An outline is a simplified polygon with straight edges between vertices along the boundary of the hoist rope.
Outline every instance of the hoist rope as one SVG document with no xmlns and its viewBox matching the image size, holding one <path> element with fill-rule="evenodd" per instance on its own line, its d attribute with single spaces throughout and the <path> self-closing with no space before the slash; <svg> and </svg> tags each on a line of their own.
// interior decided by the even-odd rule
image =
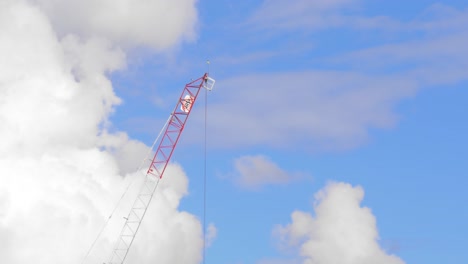
<svg viewBox="0 0 468 264">
<path fill-rule="evenodd" d="M 207 233 L 206 226 L 206 186 L 207 160 L 207 121 L 208 95 L 207 97 L 208 92 L 206 88 L 205 90 L 205 99 L 204 120 L 204 172 L 203 193 L 203 264 L 205 264 L 206 258 L 206 237 Z M 209 60 L 208 62 L 208 75 L 209 73 Z"/>
</svg>

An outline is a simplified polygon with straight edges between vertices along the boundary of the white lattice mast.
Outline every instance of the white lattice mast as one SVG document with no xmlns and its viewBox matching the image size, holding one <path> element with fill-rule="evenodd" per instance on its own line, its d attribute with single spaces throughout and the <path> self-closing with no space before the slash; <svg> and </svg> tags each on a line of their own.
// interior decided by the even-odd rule
<svg viewBox="0 0 468 264">
<path fill-rule="evenodd" d="M 202 87 L 210 91 L 214 87 L 215 80 L 210 78 L 206 72 L 203 76 L 187 84 L 183 90 L 175 107 L 163 129 L 164 133 L 159 143 L 153 158 L 145 176 L 144 182 L 136 199 L 128 215 L 110 259 L 109 264 L 123 264 L 130 248 L 139 229 L 159 182 L 164 175 L 164 173 L 179 139 L 189 115 Z"/>
</svg>

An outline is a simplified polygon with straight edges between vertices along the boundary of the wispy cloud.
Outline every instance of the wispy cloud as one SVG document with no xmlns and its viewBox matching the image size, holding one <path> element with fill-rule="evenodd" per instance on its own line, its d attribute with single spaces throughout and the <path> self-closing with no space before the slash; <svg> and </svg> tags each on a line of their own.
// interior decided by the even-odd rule
<svg viewBox="0 0 468 264">
<path fill-rule="evenodd" d="M 327 63 L 331 63 L 334 65 L 347 66 L 354 70 L 365 72 L 391 73 L 404 78 L 411 79 L 417 81 L 421 87 L 457 83 L 468 79 L 467 71 L 468 67 L 468 50 L 464 47 L 468 46 L 468 30 L 462 26 L 468 23 L 468 11 L 455 9 L 450 7 L 438 4 L 430 7 L 418 19 L 402 24 L 398 31 L 409 34 L 405 40 L 397 40 L 392 43 L 373 46 L 342 54 L 329 58 Z"/>
<path fill-rule="evenodd" d="M 218 231 L 216 227 L 213 223 L 210 223 L 205 231 L 205 245 L 206 247 L 210 247 L 216 238 L 218 233 Z"/>
<path fill-rule="evenodd" d="M 285 171 L 267 157 L 262 155 L 257 155 L 255 156 L 243 156 L 234 160 L 234 166 L 235 170 L 234 175 L 234 181 L 242 187 L 249 189 L 258 189 L 265 185 L 286 184 L 295 178 L 294 174 Z"/>
<path fill-rule="evenodd" d="M 334 63 L 339 63 L 345 65 L 364 71 L 382 72 L 391 71 L 403 78 L 412 79 L 418 81 L 421 86 L 425 86 L 456 83 L 468 79 L 466 72 L 468 68 L 468 53 L 465 47 L 468 46 L 468 31 L 445 36 L 431 37 L 424 39 L 411 41 L 404 43 L 389 44 L 360 50 L 341 55 L 330 60 Z"/>
<path fill-rule="evenodd" d="M 235 65 L 256 62 L 269 59 L 275 56 L 276 54 L 275 52 L 267 51 L 259 51 L 261 52 L 246 54 L 248 55 L 238 56 L 224 56 L 216 58 L 213 62 L 215 63 L 227 65 Z"/>
<path fill-rule="evenodd" d="M 250 23 L 260 28 L 294 29 L 295 28 L 321 28 L 327 26 L 334 26 L 343 24 L 342 17 L 338 14 L 343 8 L 350 7 L 360 1 L 352 0 L 313 1 L 301 0 L 295 0 L 286 2 L 278 0 L 266 0 L 253 15 L 250 20 Z"/>
<path fill-rule="evenodd" d="M 210 107 L 210 119 L 209 128 L 217 132 L 210 137 L 210 141 L 220 147 L 236 147 L 257 145 L 264 145 L 285 148 L 294 148 L 311 151 L 344 149 L 356 146 L 367 141 L 367 128 L 388 128 L 393 126 L 397 119 L 393 111 L 394 105 L 400 100 L 413 95 L 417 88 L 416 83 L 411 80 L 395 76 L 366 75 L 341 71 L 304 71 L 248 75 L 219 81 L 217 86 L 223 86 L 213 96 Z"/>
<path fill-rule="evenodd" d="M 341 150 L 355 147 L 367 142 L 369 130 L 374 128 L 385 129 L 394 127 L 399 120 L 395 108 L 399 102 L 413 96 L 426 87 L 454 84 L 468 79 L 468 55 L 466 47 L 468 43 L 468 33 L 463 25 L 468 18 L 468 12 L 441 5 L 435 5 L 422 12 L 425 15 L 406 22 L 397 22 L 392 25 L 394 33 L 405 33 L 390 42 L 386 41 L 363 45 L 367 47 L 322 56 L 318 59 L 321 67 L 295 56 L 281 56 L 281 60 L 270 59 L 268 62 L 274 65 L 275 70 L 268 72 L 260 65 L 262 73 L 242 73 L 228 79 L 218 80 L 216 92 L 210 102 L 210 130 L 216 131 L 210 141 L 220 147 L 266 146 L 284 148 L 299 148 L 311 150 Z M 271 50 L 279 54 L 286 54 L 292 50 L 283 47 Z M 277 8 L 283 4 L 278 1 L 266 1 L 264 5 L 271 5 Z M 311 51 L 304 51 L 302 56 L 308 58 L 318 56 Z M 389 28 L 379 23 L 374 24 L 384 33 Z M 297 0 L 297 5 L 312 5 Z M 319 70 L 325 67 L 333 70 Z M 354 21 L 363 21 L 356 17 Z M 304 45 L 299 40 L 297 45 Z M 247 64 L 248 70 L 253 67 Z M 342 29 L 346 29 L 347 25 L 343 25 Z"/>
<path fill-rule="evenodd" d="M 288 259 L 263 259 L 258 261 L 257 260 L 256 264 L 301 264 L 302 262 L 302 261 L 298 259 L 294 260 Z"/>
<path fill-rule="evenodd" d="M 401 27 L 401 23 L 387 16 L 366 16 L 362 12 L 364 4 L 363 1 L 357 0 L 310 1 L 304 0 L 295 0 L 286 2 L 278 0 L 265 0 L 262 5 L 258 8 L 248 20 L 247 25 L 251 26 L 255 30 L 277 31 L 278 33 L 301 30 L 302 33 L 306 32 L 310 33 L 316 31 L 334 28 L 343 28 L 359 30 L 369 30 L 374 29 L 395 30 Z"/>
</svg>

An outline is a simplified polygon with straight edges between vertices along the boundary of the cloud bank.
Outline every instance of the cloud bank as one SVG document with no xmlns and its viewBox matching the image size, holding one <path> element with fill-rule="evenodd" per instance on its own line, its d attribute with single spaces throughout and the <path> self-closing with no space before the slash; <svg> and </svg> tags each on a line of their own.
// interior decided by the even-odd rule
<svg viewBox="0 0 468 264">
<path fill-rule="evenodd" d="M 171 19 L 154 15 L 148 20 L 149 10 L 139 17 L 143 3 L 130 5 L 130 1 L 28 1 L 7 1 L 0 2 L 0 124 L 0 234 L 1 238 L 0 258 L 3 263 L 81 263 L 85 254 L 128 182 L 140 174 L 135 167 L 149 148 L 142 143 L 131 139 L 123 132 L 110 132 L 109 117 L 121 100 L 116 95 L 106 74 L 126 66 L 125 48 L 131 45 L 142 45 L 157 49 L 167 48 L 192 35 L 196 16 L 194 1 L 144 1 L 160 13 L 166 10 Z M 180 166 L 171 165 L 145 220 L 153 224 L 143 226 L 127 259 L 136 263 L 152 263 L 156 260 L 166 263 L 197 263 L 201 260 L 202 234 L 200 222 L 195 216 L 178 210 L 179 200 L 187 194 L 188 180 Z M 88 259 L 89 263 L 101 263 L 107 261 L 120 230 L 122 217 L 127 213 L 126 207 L 132 201 L 126 201 L 115 214 L 112 222 Z M 127 197 L 135 197 L 135 190 L 131 189 Z M 177 250 L 182 246 L 188 250 Z"/>
</svg>

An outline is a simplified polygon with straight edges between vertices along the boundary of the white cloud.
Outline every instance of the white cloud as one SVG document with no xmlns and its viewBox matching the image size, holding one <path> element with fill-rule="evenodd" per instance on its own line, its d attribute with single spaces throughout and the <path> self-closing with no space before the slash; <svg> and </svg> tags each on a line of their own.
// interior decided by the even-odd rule
<svg viewBox="0 0 468 264">
<path fill-rule="evenodd" d="M 263 259 L 261 260 L 256 262 L 256 264 L 298 264 L 302 262 L 299 260 L 281 259 Z"/>
<path fill-rule="evenodd" d="M 114 41 L 121 41 L 117 38 L 96 36 L 100 31 L 88 31 L 92 35 L 85 37 L 73 33 L 74 27 L 67 28 L 66 36 L 59 36 L 49 19 L 39 7 L 44 1 L 1 1 L 0 6 L 0 120 L 0 235 L 0 259 L 5 263 L 81 263 L 83 257 L 123 191 L 125 186 L 140 173 L 132 173 L 148 147 L 140 142 L 131 139 L 123 132 L 108 132 L 109 117 L 120 102 L 106 73 L 125 67 L 125 53 Z M 197 263 L 201 260 L 202 234 L 200 221 L 193 215 L 178 210 L 179 201 L 187 194 L 188 180 L 180 165 L 170 165 L 147 215 L 128 258 L 134 263 L 153 263 L 157 260 L 166 263 Z M 98 242 L 87 263 L 101 263 L 107 261 L 120 230 L 122 221 L 137 189 L 131 188 L 127 197 L 116 212 L 103 236 Z M 89 6 L 79 3 L 86 11 L 96 7 L 89 2 Z M 122 33 L 115 33 L 121 38 L 133 36 Z M 77 17 L 70 17 L 74 22 L 83 21 Z M 77 16 L 84 14 L 77 10 Z M 114 24 L 115 29 L 122 25 Z M 57 8 L 63 5 L 57 2 Z"/>
<path fill-rule="evenodd" d="M 0 118 L 2 125 L 0 132 L 4 138 L 10 139 L 1 141 L 2 146 L 0 151 L 4 154 L 12 154 L 7 151 L 13 149 L 18 152 L 24 149 L 43 151 L 45 147 L 65 145 L 80 145 L 91 146 L 94 142 L 98 131 L 97 124 L 106 119 L 120 100 L 114 94 L 109 80 L 100 72 L 85 75 L 80 82 L 76 82 L 72 72 L 72 66 L 60 43 L 56 38 L 46 18 L 36 9 L 20 3 L 6 5 L 1 9 L 0 24 L 1 31 L 0 38 L 0 53 L 2 57 L 1 90 Z M 106 56 L 116 61 L 121 61 L 121 53 L 117 51 L 110 51 L 102 50 Z M 98 68 L 106 68 L 107 64 L 97 61 Z M 87 65 L 75 65 L 79 69 Z"/>
<path fill-rule="evenodd" d="M 216 226 L 212 223 L 210 223 L 207 228 L 205 236 L 205 239 L 206 247 L 210 247 L 217 236 L 218 231 L 217 230 Z"/>
<path fill-rule="evenodd" d="M 260 30 L 264 29 L 278 32 L 287 31 L 302 30 L 306 29 L 310 32 L 313 30 L 320 30 L 330 28 L 344 27 L 361 30 L 376 29 L 394 30 L 400 27 L 402 24 L 387 16 L 378 16 L 368 17 L 361 14 L 363 3 L 359 0 L 334 0 L 330 1 L 322 0 L 315 1 L 301 0 L 295 0 L 286 2 L 279 0 L 265 0 L 248 21 L 248 25 Z"/>
<path fill-rule="evenodd" d="M 322 58 L 323 65 L 341 70 L 325 70 L 309 69 L 297 71 L 281 71 L 282 65 L 278 63 L 279 71 L 261 74 L 245 74 L 218 81 L 219 88 L 210 101 L 209 130 L 216 131 L 211 138 L 211 142 L 221 147 L 258 146 L 270 146 L 283 148 L 304 149 L 310 151 L 337 150 L 348 149 L 367 143 L 370 129 L 391 129 L 397 124 L 398 116 L 395 110 L 399 103 L 427 87 L 452 85 L 468 80 L 468 51 L 468 33 L 464 22 L 468 20 L 468 12 L 441 5 L 433 5 L 423 12 L 424 16 L 416 18 L 410 22 L 397 22 L 388 38 L 395 37 L 394 42 L 375 46 Z M 287 56 L 291 51 L 289 44 L 286 49 L 276 50 L 277 54 L 284 54 L 285 65 L 296 64 L 295 55 L 291 61 Z M 289 5 L 278 1 L 266 1 L 265 5 Z M 308 39 L 302 43 L 317 45 L 315 39 Z M 296 0 L 295 4 L 313 5 Z M 378 33 L 385 33 L 385 27 L 380 27 Z M 307 55 L 310 48 L 302 51 Z"/>
<path fill-rule="evenodd" d="M 449 34 L 453 33 L 457 31 L 466 31 L 466 27 L 462 26 L 468 22 L 468 9 L 461 10 L 442 3 L 434 3 L 425 9 L 417 18 L 410 22 L 405 25 L 402 25 L 402 29 L 411 30 L 411 31 L 418 30 L 425 32 L 429 32 L 445 34 Z"/>
<path fill-rule="evenodd" d="M 264 74 L 256 74 L 241 76 L 227 80 L 217 80 L 220 86 L 210 103 L 209 129 L 217 132 L 210 135 L 210 141 L 218 146 L 231 147 L 262 145 L 311 151 L 345 149 L 357 146 L 368 140 L 368 128 L 391 128 L 398 119 L 393 111 L 394 105 L 402 99 L 412 96 L 417 90 L 416 82 L 396 76 L 373 76 L 343 71 L 304 71 Z"/>
<path fill-rule="evenodd" d="M 350 65 L 365 71 L 385 71 L 389 69 L 396 71 L 401 78 L 412 79 L 418 82 L 422 86 L 443 85 L 455 83 L 468 79 L 467 71 L 468 67 L 468 53 L 465 47 L 468 45 L 468 31 L 462 31 L 454 33 L 432 36 L 422 39 L 409 41 L 404 43 L 389 44 L 365 49 L 342 55 L 331 60 L 335 63 Z"/>
<path fill-rule="evenodd" d="M 283 170 L 279 167 L 267 157 L 260 155 L 255 156 L 243 156 L 238 158 L 234 161 L 235 171 L 235 181 L 241 186 L 247 188 L 253 189 L 258 188 L 264 185 L 273 184 L 284 184 L 290 181 L 292 177 L 289 173 Z"/>
<path fill-rule="evenodd" d="M 250 22 L 260 27 L 277 28 L 281 29 L 304 28 L 321 28 L 325 26 L 330 26 L 341 25 L 343 22 L 343 18 L 337 14 L 345 8 L 349 8 L 358 3 L 360 1 L 352 0 L 334 0 L 330 1 L 322 0 L 315 1 L 301 0 L 294 0 L 286 2 L 279 0 L 265 0 L 252 17 Z"/>
<path fill-rule="evenodd" d="M 196 0 L 176 0 L 168 1 L 158 0 L 142 1 L 120 0 L 105 0 L 101 1 L 85 0 L 71 0 L 67 1 L 47 0 L 29 0 L 39 5 L 49 17 L 54 27 L 59 34 L 64 35 L 71 33 L 84 37 L 101 36 L 121 45 L 140 45 L 147 46 L 157 49 L 168 49 L 182 40 L 191 40 L 195 38 L 195 26 L 197 22 Z"/>
<path fill-rule="evenodd" d="M 400 24 L 395 31 L 399 33 L 409 34 L 404 40 L 365 48 L 336 56 L 326 61 L 336 65 L 349 66 L 352 70 L 356 69 L 361 72 L 382 73 L 391 72 L 399 78 L 416 81 L 419 87 L 444 86 L 455 84 L 468 80 L 468 50 L 464 47 L 468 46 L 468 30 L 464 26 L 468 21 L 468 9 L 460 10 L 441 4 L 433 4 L 412 21 Z"/>
<path fill-rule="evenodd" d="M 378 242 L 379 238 L 375 217 L 369 208 L 360 206 L 364 195 L 364 190 L 360 187 L 355 187 L 345 183 L 331 183 L 315 195 L 314 216 L 309 212 L 295 211 L 291 215 L 292 223 L 286 226 L 277 226 L 274 232 L 289 246 L 298 247 L 300 254 L 303 258 L 303 264 L 328 264 L 332 263 L 353 264 L 404 264 L 402 260 L 396 256 L 386 253 L 380 246 Z"/>
<path fill-rule="evenodd" d="M 154 263 L 155 261 L 163 263 L 200 263 L 202 258 L 203 236 L 201 223 L 197 217 L 189 213 L 179 211 L 178 207 L 181 199 L 188 194 L 188 179 L 181 167 L 176 164 L 172 164 L 169 168 L 160 184 L 138 233 L 135 239 L 134 244 L 129 253 L 128 258 L 128 263 Z M 180 248 L 185 249 L 180 252 Z"/>
</svg>

